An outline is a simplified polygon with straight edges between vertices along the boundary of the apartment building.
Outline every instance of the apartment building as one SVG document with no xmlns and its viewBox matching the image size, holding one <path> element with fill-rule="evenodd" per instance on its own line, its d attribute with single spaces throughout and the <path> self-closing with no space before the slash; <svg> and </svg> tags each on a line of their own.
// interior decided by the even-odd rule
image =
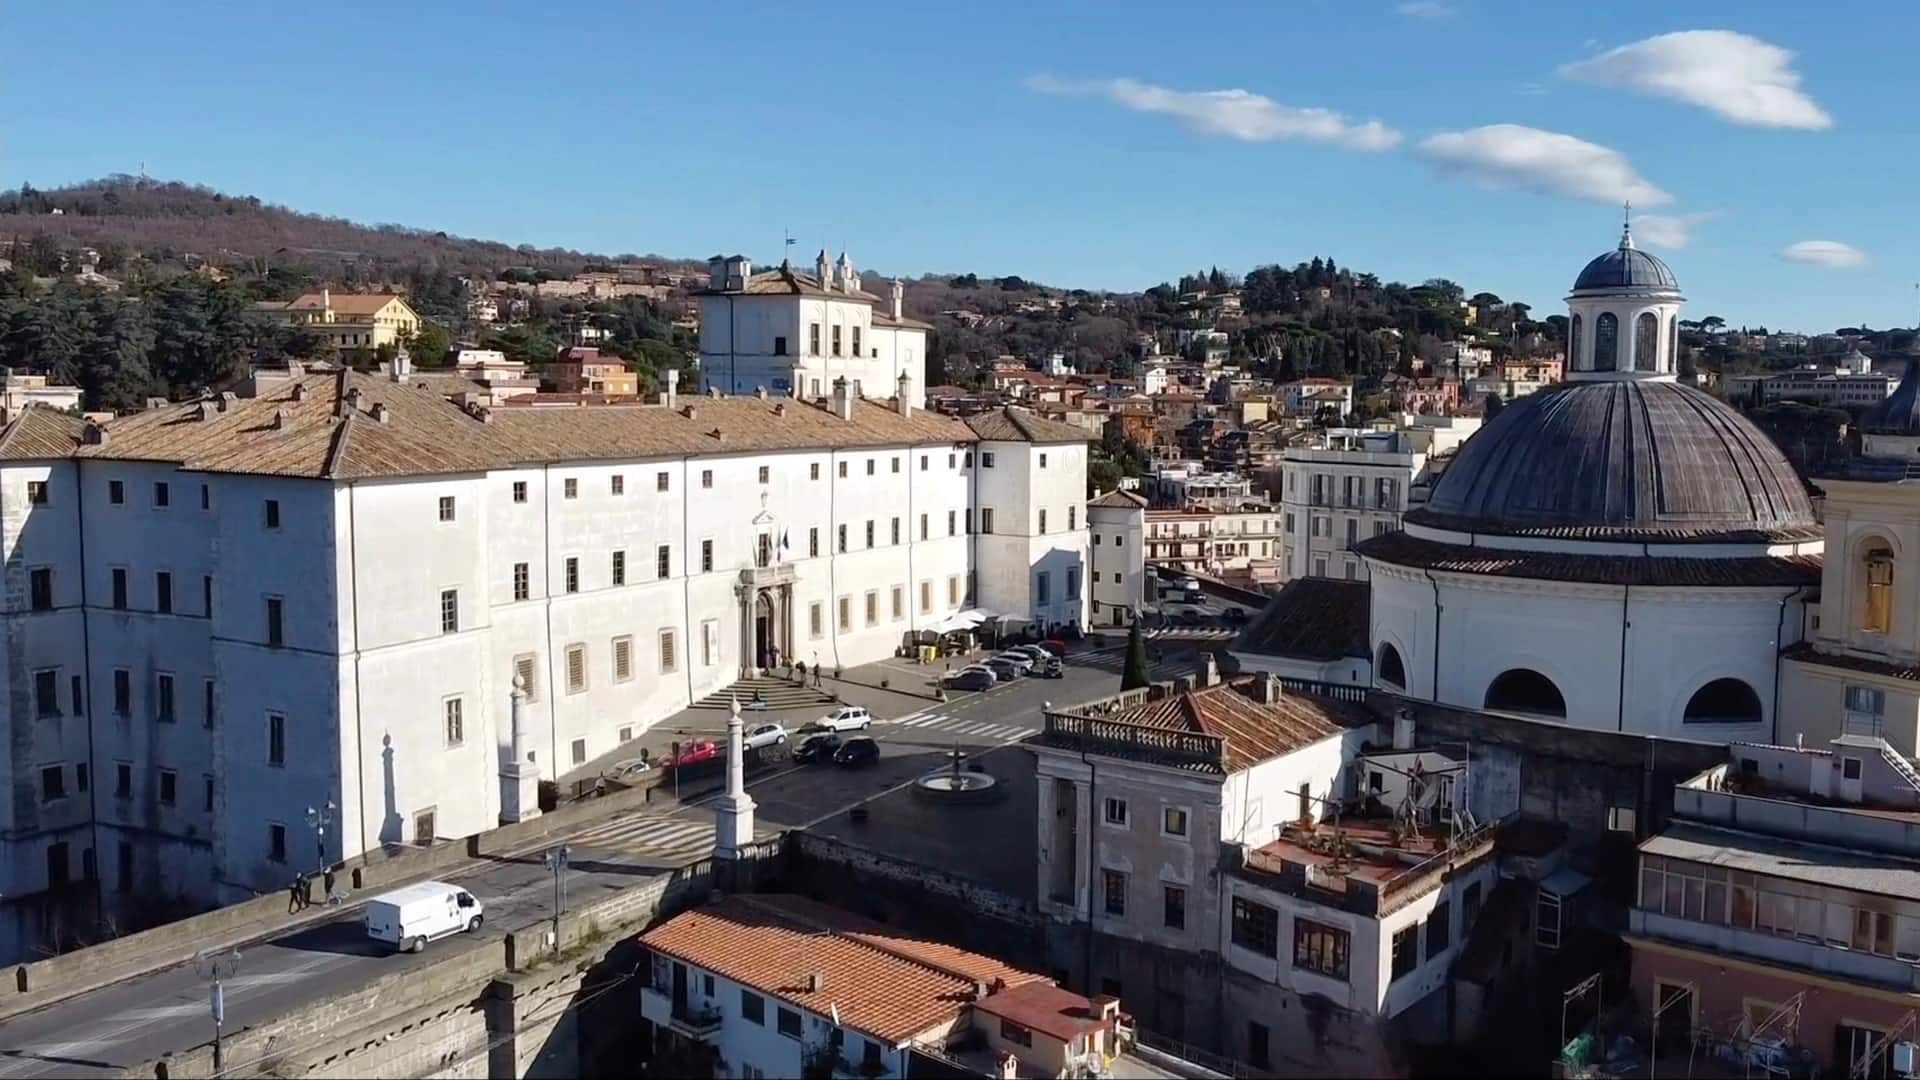
<svg viewBox="0 0 1920 1080">
<path fill-rule="evenodd" d="M 651 1026 L 657 1051 L 679 1047 L 708 1064 L 709 1074 L 747 1077 L 852 1076 L 872 1077 L 949 1076 L 1063 1078 L 1095 1075 L 1176 1076 L 1130 1056 L 1132 1032 L 1114 996 L 1086 997 L 1058 987 L 1050 978 L 939 942 L 914 939 L 848 912 L 793 895 L 733 895 L 673 917 L 637 939 L 649 953 L 650 979 L 641 991 L 641 1016 Z"/>
<path fill-rule="evenodd" d="M 1401 515 L 1423 495 L 1431 464 L 1451 454 L 1481 426 L 1479 418 L 1441 415 L 1402 415 L 1385 427 L 1330 430 L 1316 438 L 1297 441 L 1287 448 L 1282 461 L 1280 491 L 1284 513 L 1286 579 L 1309 576 L 1367 580 L 1366 563 L 1352 550 L 1356 542 L 1401 529 Z"/>
<path fill-rule="evenodd" d="M 1151 601 L 1146 564 L 1146 500 L 1133 492 L 1115 489 L 1088 502 L 1087 508 L 1092 584 L 1088 626 L 1128 626 L 1136 612 Z"/>
<path fill-rule="evenodd" d="M 17 897 L 96 874 L 112 891 L 221 901 L 281 887 L 323 847 L 336 860 L 386 844 L 428 844 L 500 823 L 499 753 L 509 740 L 511 681 L 520 680 L 530 755 L 549 778 L 606 753 L 671 713 L 780 657 L 849 666 L 890 656 L 907 634 L 979 604 L 1014 622 L 1083 622 L 1085 448 L 1081 433 L 1008 411 L 961 420 L 855 400 L 843 387 L 826 406 L 755 398 L 676 398 L 673 379 L 661 404 L 561 409 L 464 409 L 399 374 L 259 370 L 230 393 L 95 423 L 34 407 L 0 433 L 0 519 L 13 583 L 4 595 L 5 683 L 20 708 L 5 765 L 19 798 L 0 809 L 0 890 Z M 332 803 L 339 811 L 313 834 L 305 810 Z"/>
<path fill-rule="evenodd" d="M 1669 827 L 1640 844 L 1637 899 L 1630 914 L 1633 990 L 1658 1061 L 1677 1061 L 1696 1046 L 1775 1070 L 1872 1077 L 1895 1076 L 1911 1067 L 1916 1032 L 1914 1002 L 1920 979 L 1920 774 L 1885 742 L 1871 736 L 1843 735 L 1820 747 L 1733 743 L 1727 760 L 1677 786 Z"/>
<path fill-rule="evenodd" d="M 419 328 L 421 319 L 401 296 L 393 294 L 337 294 L 322 289 L 285 302 L 271 301 L 255 303 L 254 310 L 284 323 L 301 326 L 325 339 L 344 353 L 367 353 L 385 346 L 394 346 L 412 338 Z"/>
<path fill-rule="evenodd" d="M 633 398 L 640 394 L 639 376 L 617 355 L 604 354 L 596 347 L 573 346 L 562 349 L 547 365 L 545 378 L 555 393 L 592 395 L 614 398 Z"/>
</svg>

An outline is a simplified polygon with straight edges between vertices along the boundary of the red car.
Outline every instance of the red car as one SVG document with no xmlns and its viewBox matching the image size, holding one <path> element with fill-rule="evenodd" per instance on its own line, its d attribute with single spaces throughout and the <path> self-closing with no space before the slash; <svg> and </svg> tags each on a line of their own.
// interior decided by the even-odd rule
<svg viewBox="0 0 1920 1080">
<path fill-rule="evenodd" d="M 1059 639 L 1048 639 L 1039 643 L 1039 647 L 1051 653 L 1057 657 L 1064 657 L 1068 651 L 1067 643 Z"/>
<path fill-rule="evenodd" d="M 682 742 L 678 754 L 668 754 L 661 763 L 663 768 L 688 766 L 715 759 L 722 755 L 717 741 L 710 739 L 698 739 Z"/>
</svg>

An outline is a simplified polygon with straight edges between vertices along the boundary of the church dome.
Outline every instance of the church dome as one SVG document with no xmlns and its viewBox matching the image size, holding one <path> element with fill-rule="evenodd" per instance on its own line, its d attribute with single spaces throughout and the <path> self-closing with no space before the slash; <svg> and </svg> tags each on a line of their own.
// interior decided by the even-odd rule
<svg viewBox="0 0 1920 1080">
<path fill-rule="evenodd" d="M 1574 293 L 1597 291 L 1648 291 L 1677 292 L 1679 287 L 1671 270 L 1663 260 L 1635 248 L 1628 228 L 1616 249 L 1596 257 L 1586 265 L 1577 278 L 1573 288 Z"/>
<path fill-rule="evenodd" d="M 1672 382 L 1623 380 L 1571 382 L 1534 393 L 1510 405 L 1462 446 L 1423 506 L 1404 515 L 1409 524 L 1467 533 L 1605 541 L 1758 543 L 1806 541 L 1820 536 L 1807 489 L 1774 442 L 1734 409 L 1702 391 Z"/>
</svg>

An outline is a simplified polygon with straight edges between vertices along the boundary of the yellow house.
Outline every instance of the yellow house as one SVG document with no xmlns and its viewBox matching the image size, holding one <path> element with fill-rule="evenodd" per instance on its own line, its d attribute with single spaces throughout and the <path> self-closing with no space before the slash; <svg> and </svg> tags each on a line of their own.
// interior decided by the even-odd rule
<svg viewBox="0 0 1920 1080">
<path fill-rule="evenodd" d="M 328 290 L 305 294 L 289 302 L 265 302 L 255 305 L 255 309 L 289 324 L 303 326 L 327 338 L 342 351 L 369 351 L 413 337 L 422 321 L 401 296 L 394 294 L 333 294 Z"/>
</svg>

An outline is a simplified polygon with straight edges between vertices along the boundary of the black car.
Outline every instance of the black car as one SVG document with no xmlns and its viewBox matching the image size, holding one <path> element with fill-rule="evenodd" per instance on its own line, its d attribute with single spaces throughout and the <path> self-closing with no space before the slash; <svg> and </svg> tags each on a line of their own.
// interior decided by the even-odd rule
<svg viewBox="0 0 1920 1080">
<path fill-rule="evenodd" d="M 1051 658 L 1046 661 L 1037 665 L 1031 672 L 1033 676 L 1052 679 L 1064 678 L 1064 666 L 1059 658 Z"/>
<path fill-rule="evenodd" d="M 842 741 L 837 734 L 830 732 L 816 732 L 805 737 L 791 753 L 792 760 L 804 764 L 815 764 L 832 760 L 842 745 Z"/>
<path fill-rule="evenodd" d="M 943 685 L 950 689 L 977 691 L 991 689 L 997 682 L 996 676 L 986 671 L 978 670 L 969 670 L 955 673 L 944 680 Z"/>
<path fill-rule="evenodd" d="M 1237 607 L 1230 607 L 1223 612 L 1226 623 L 1235 625 L 1244 624 L 1248 621 L 1248 614 L 1245 609 Z"/>
<path fill-rule="evenodd" d="M 877 764 L 880 759 L 880 750 L 878 744 L 873 738 L 865 736 L 857 736 L 843 742 L 834 753 L 832 759 L 835 765 L 843 767 L 863 767 Z"/>
</svg>

